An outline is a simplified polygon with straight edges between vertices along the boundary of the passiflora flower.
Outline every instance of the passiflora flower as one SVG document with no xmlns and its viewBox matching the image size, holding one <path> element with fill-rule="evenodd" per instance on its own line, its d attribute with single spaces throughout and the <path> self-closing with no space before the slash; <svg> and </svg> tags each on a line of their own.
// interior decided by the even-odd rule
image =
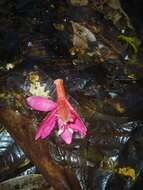
<svg viewBox="0 0 143 190">
<path fill-rule="evenodd" d="M 41 138 L 43 139 L 50 135 L 50 134 L 57 125 L 58 129 L 58 135 L 60 135 L 63 140 L 68 144 L 72 143 L 72 139 L 73 133 L 78 133 L 83 137 L 86 135 L 87 129 L 83 122 L 75 110 L 69 102 L 66 97 L 64 87 L 63 80 L 61 79 L 55 79 L 54 83 L 56 87 L 57 99 L 57 101 L 55 102 L 48 98 L 40 97 L 42 96 L 31 96 L 27 98 L 27 102 L 30 107 L 35 110 L 47 112 L 50 112 L 43 120 L 39 126 L 38 130 L 37 130 L 35 139 L 37 140 L 37 139 Z"/>
</svg>

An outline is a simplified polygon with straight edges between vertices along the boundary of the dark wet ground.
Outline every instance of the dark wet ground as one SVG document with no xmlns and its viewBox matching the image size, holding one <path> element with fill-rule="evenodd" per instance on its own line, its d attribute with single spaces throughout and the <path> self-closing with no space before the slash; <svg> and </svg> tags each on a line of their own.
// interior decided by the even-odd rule
<svg viewBox="0 0 143 190">
<path fill-rule="evenodd" d="M 51 96 L 54 100 L 55 92 L 53 81 L 57 78 L 63 78 L 69 99 L 78 111 L 87 125 L 88 131 L 86 138 L 82 139 L 77 135 L 73 137 L 73 141 L 71 145 L 66 145 L 58 138 L 54 132 L 49 138 L 44 140 L 44 147 L 47 147 L 50 160 L 58 169 L 63 168 L 61 174 L 70 176 L 72 183 L 72 187 L 66 177 L 68 186 L 62 188 L 62 182 L 60 188 L 63 189 L 104 190 L 138 190 L 142 189 L 143 179 L 142 163 L 143 159 L 142 145 L 143 137 L 143 122 L 142 118 L 143 108 L 143 86 L 142 75 L 143 71 L 142 62 L 142 40 L 141 35 L 142 27 L 137 24 L 142 17 L 138 8 L 142 6 L 137 3 L 137 7 L 132 0 L 130 9 L 127 9 L 127 5 L 121 1 L 122 5 L 129 16 L 128 17 L 120 6 L 118 1 L 88 1 L 84 0 L 78 1 L 46 1 L 20 0 L 16 1 L 2 0 L 0 4 L 1 25 L 0 30 L 0 111 L 1 128 L 0 141 L 0 181 L 21 175 L 28 175 L 31 173 L 39 173 L 39 160 L 32 155 L 32 151 L 38 153 L 38 149 L 34 148 L 33 143 L 30 154 L 26 145 L 30 135 L 25 136 L 20 144 L 15 142 L 10 134 L 15 138 L 16 142 L 20 142 L 18 137 L 22 133 L 13 131 L 10 127 L 8 116 L 12 111 L 14 118 L 18 116 L 22 117 L 26 117 L 28 121 L 32 121 L 34 130 L 45 114 L 38 113 L 29 109 L 25 102 L 26 97 L 32 95 Z M 131 37 L 133 42 L 124 41 L 118 39 L 119 35 Z M 130 18 L 130 10 L 134 6 L 139 15 L 134 14 Z M 77 189 L 73 186 L 75 177 L 81 187 Z M 47 182 L 53 186 L 54 179 L 52 174 Z M 23 127 L 25 120 L 19 124 L 19 129 Z M 11 119 L 13 127 L 17 122 Z M 24 152 L 20 149 L 19 145 L 23 148 Z M 141 18 L 136 22 L 137 17 Z"/>
</svg>

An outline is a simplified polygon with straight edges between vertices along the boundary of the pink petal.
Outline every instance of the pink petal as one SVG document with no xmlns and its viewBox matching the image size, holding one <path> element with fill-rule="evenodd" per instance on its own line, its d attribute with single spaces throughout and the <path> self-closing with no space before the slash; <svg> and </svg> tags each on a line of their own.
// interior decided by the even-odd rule
<svg viewBox="0 0 143 190">
<path fill-rule="evenodd" d="M 66 100 L 66 103 L 70 110 L 71 111 L 73 120 L 75 120 L 77 118 L 82 121 L 81 122 L 83 121 L 81 120 L 80 117 L 76 111 L 73 107 L 66 98 L 65 102 Z"/>
<path fill-rule="evenodd" d="M 67 126 L 67 130 L 66 128 L 63 133 L 60 135 L 64 141 L 68 144 L 71 144 L 72 140 L 72 135 L 74 134 L 70 131 L 69 130 Z"/>
<path fill-rule="evenodd" d="M 50 99 L 38 96 L 31 96 L 26 99 L 27 100 L 27 104 L 30 105 L 31 108 L 35 110 L 42 111 L 49 111 L 53 110 L 56 106 L 57 104 L 51 100 Z"/>
<path fill-rule="evenodd" d="M 82 137 L 84 137 L 86 135 L 87 129 L 82 121 L 81 121 L 78 117 L 74 123 L 70 123 L 69 126 L 74 132 L 79 132 Z"/>
<path fill-rule="evenodd" d="M 75 110 L 72 106 L 68 101 L 66 98 L 65 101 L 70 110 L 71 114 L 71 117 L 68 124 L 65 125 L 65 124 L 60 117 L 59 119 L 58 117 L 59 133 L 60 134 L 62 134 L 61 137 L 63 134 L 65 139 L 64 139 L 66 142 L 66 138 L 65 134 L 66 134 L 68 138 L 70 138 L 68 137 L 72 134 L 69 134 L 69 132 L 70 128 L 73 132 L 79 132 L 82 137 L 84 137 L 86 135 L 87 129 L 83 122 Z M 66 132 L 63 132 L 65 128 L 68 128 L 64 131 Z"/>
<path fill-rule="evenodd" d="M 59 129 L 62 129 L 65 124 L 63 120 L 59 117 L 58 118 L 58 123 Z"/>
<path fill-rule="evenodd" d="M 64 131 L 66 126 L 62 119 L 59 117 L 58 118 L 58 126 L 59 128 L 58 135 L 61 135 Z"/>
<path fill-rule="evenodd" d="M 56 116 L 55 114 L 57 110 L 56 109 L 53 111 L 47 116 L 46 117 L 42 122 L 36 133 L 36 137 L 35 138 L 36 140 L 41 137 L 42 139 L 47 137 L 52 131 L 55 126 L 56 122 Z"/>
<path fill-rule="evenodd" d="M 86 135 L 87 129 L 83 122 L 78 114 L 69 102 L 67 99 L 66 102 L 69 107 L 72 114 L 72 119 L 73 117 L 74 122 L 70 124 L 70 126 L 75 132 L 78 131 L 80 132 L 78 133 L 82 134 L 80 135 L 84 137 Z"/>
</svg>

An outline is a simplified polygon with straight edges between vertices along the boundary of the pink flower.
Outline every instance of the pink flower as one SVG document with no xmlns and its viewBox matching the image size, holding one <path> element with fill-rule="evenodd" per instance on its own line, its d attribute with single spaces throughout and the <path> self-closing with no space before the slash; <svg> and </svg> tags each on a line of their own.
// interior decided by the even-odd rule
<svg viewBox="0 0 143 190">
<path fill-rule="evenodd" d="M 72 137 L 74 132 L 79 133 L 83 138 L 86 134 L 86 130 L 87 131 L 86 127 L 75 110 L 66 98 L 64 87 L 62 79 L 58 79 L 53 82 L 56 86 L 57 97 L 57 101 L 56 103 L 51 100 L 50 99 L 38 96 L 31 96 L 27 98 L 27 102 L 33 110 L 44 111 L 51 112 L 44 119 L 41 123 L 36 133 L 36 137 L 35 138 L 36 140 L 40 138 L 45 138 L 50 135 L 50 134 L 56 125 L 57 122 L 58 126 L 58 129 L 59 127 L 58 133 L 64 141 L 69 145 L 72 141 Z"/>
</svg>

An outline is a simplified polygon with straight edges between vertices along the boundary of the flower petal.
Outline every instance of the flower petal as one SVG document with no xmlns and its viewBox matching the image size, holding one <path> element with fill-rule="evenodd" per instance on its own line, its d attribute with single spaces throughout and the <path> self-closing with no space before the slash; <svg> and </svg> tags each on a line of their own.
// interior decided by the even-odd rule
<svg viewBox="0 0 143 190">
<path fill-rule="evenodd" d="M 66 124 L 65 126 L 65 124 L 59 116 L 58 119 L 58 124 L 59 130 L 58 131 L 58 135 L 60 135 L 64 132 Z"/>
<path fill-rule="evenodd" d="M 78 114 L 69 102 L 70 101 L 66 100 L 67 105 L 68 105 L 71 112 L 72 116 L 74 122 L 70 123 L 70 128 L 74 129 L 73 130 L 73 131 L 81 133 L 79 134 L 84 137 L 86 135 L 87 129 L 83 122 Z"/>
<path fill-rule="evenodd" d="M 69 126 L 74 132 L 79 132 L 82 137 L 84 137 L 86 135 L 87 129 L 82 121 L 78 118 L 77 118 L 74 123 L 70 123 Z"/>
<path fill-rule="evenodd" d="M 35 138 L 36 140 L 41 137 L 43 139 L 47 137 L 52 131 L 55 126 L 56 122 L 56 116 L 55 114 L 57 110 L 56 109 L 50 113 L 42 122 L 36 133 L 36 137 Z"/>
<path fill-rule="evenodd" d="M 30 105 L 31 108 L 35 110 L 42 111 L 49 111 L 53 110 L 56 106 L 57 104 L 51 100 L 50 99 L 39 96 L 31 96 L 27 98 L 27 104 Z"/>
<path fill-rule="evenodd" d="M 68 126 L 67 129 L 65 129 L 63 133 L 60 135 L 64 141 L 68 144 L 71 144 L 72 140 L 73 131 L 72 133 L 72 131 L 68 129 Z"/>
</svg>

